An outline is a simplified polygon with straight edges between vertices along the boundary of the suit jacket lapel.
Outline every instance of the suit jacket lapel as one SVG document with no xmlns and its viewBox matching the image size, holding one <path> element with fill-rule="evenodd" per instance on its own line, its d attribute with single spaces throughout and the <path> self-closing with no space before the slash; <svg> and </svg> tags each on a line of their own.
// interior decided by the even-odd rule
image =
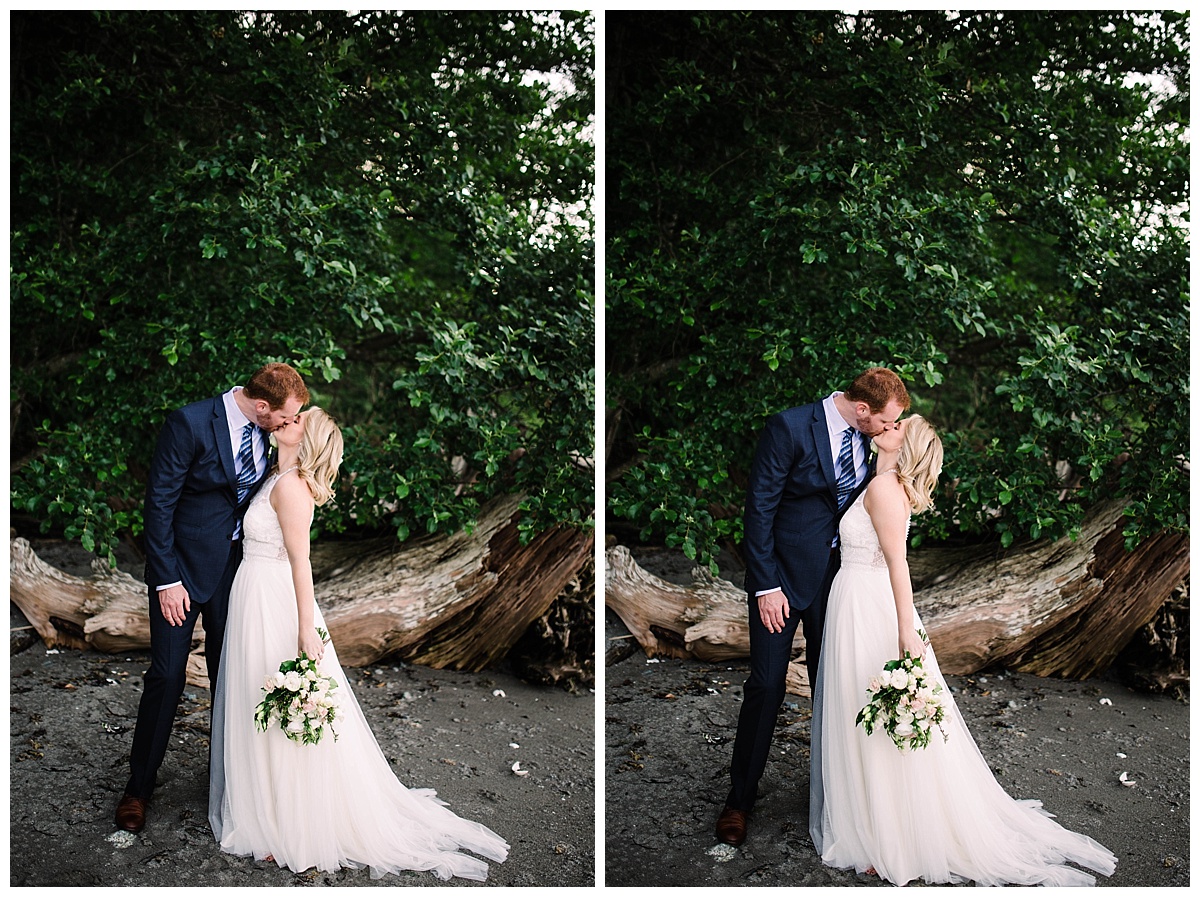
<svg viewBox="0 0 1200 897">
<path fill-rule="evenodd" d="M 872 452 L 872 439 L 861 432 L 859 434 L 863 444 L 867 467 L 867 477 L 868 479 L 875 474 L 877 454 Z"/>
<path fill-rule="evenodd" d="M 876 467 L 877 455 L 871 451 L 872 442 L 871 438 L 860 432 L 859 435 L 863 443 L 863 447 L 865 452 L 866 466 L 866 473 L 862 481 L 853 492 L 851 496 L 847 501 L 847 506 L 853 503 L 861 492 L 865 490 L 867 486 L 876 473 Z"/>
<path fill-rule="evenodd" d="M 222 397 L 218 396 L 213 401 L 214 405 L 212 425 L 216 444 L 222 467 L 231 486 L 236 491 L 236 470 L 229 430 L 228 420 Z"/>
<path fill-rule="evenodd" d="M 277 450 L 271 446 L 268 435 L 259 428 L 258 432 L 264 441 L 264 452 L 265 464 L 262 474 L 258 479 L 254 487 L 255 491 L 265 480 L 275 465 L 277 460 Z"/>
<path fill-rule="evenodd" d="M 821 466 L 831 493 L 836 501 L 836 487 L 837 479 L 826 420 L 823 406 L 820 402 L 814 404 L 814 411 L 812 427 L 812 433 Z"/>
</svg>

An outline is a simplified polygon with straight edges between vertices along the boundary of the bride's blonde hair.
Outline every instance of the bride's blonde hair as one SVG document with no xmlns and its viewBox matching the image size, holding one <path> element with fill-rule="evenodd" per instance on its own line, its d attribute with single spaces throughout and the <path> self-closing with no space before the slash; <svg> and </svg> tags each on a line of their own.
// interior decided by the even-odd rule
<svg viewBox="0 0 1200 897">
<path fill-rule="evenodd" d="M 343 438 L 340 430 L 333 418 L 319 406 L 313 406 L 304 412 L 304 431 L 297 457 L 298 475 L 308 484 L 316 505 L 321 506 L 335 494 L 333 488 L 343 456 Z"/>
<path fill-rule="evenodd" d="M 897 478 L 904 489 L 914 513 L 919 514 L 931 507 L 933 503 L 933 493 L 943 464 L 943 447 L 937 432 L 929 422 L 919 415 L 913 415 L 905 420 L 905 431 L 897 464 Z"/>
</svg>

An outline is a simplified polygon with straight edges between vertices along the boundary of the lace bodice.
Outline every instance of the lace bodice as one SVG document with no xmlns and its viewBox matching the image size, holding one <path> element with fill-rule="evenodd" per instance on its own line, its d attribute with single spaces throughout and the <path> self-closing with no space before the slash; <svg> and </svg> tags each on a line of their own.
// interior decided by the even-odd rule
<svg viewBox="0 0 1200 897">
<path fill-rule="evenodd" d="M 291 470 L 270 475 L 253 498 L 245 513 L 243 524 L 244 541 L 243 546 L 243 559 L 253 558 L 286 562 L 288 558 L 278 517 L 269 500 L 271 492 L 279 478 Z"/>
<path fill-rule="evenodd" d="M 886 572 L 887 566 L 873 523 L 864 506 L 865 490 L 845 513 L 840 521 L 839 532 L 841 567 L 851 566 L 865 567 Z M 911 516 L 906 524 L 906 536 L 911 522 Z"/>
</svg>

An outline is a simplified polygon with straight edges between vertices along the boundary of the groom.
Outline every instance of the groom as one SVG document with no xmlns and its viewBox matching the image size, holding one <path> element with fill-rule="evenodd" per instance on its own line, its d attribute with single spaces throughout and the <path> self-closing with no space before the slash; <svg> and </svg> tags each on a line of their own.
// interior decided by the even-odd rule
<svg viewBox="0 0 1200 897">
<path fill-rule="evenodd" d="M 835 392 L 823 400 L 772 415 L 762 431 L 750 473 L 744 518 L 743 549 L 747 567 L 745 585 L 748 594 L 751 673 L 745 684 L 731 766 L 731 789 L 716 827 L 718 840 L 736 846 L 745 841 L 747 820 L 770 749 L 776 717 L 784 696 L 787 669 L 797 624 L 803 623 L 809 683 L 815 685 L 827 599 L 840 560 L 836 540 L 838 519 L 865 486 L 870 474 L 870 438 L 892 427 L 911 402 L 900 378 L 889 369 L 873 367 L 858 375 L 844 392 Z"/>
<path fill-rule="evenodd" d="M 197 617 L 203 617 L 205 653 L 210 689 L 216 687 L 230 588 L 242 556 L 241 519 L 251 496 L 268 469 L 268 433 L 293 421 L 310 396 L 299 374 L 287 364 L 269 363 L 254 373 L 244 387 L 185 406 L 169 415 L 162 429 L 148 475 L 144 515 L 152 663 L 145 677 L 130 759 L 131 775 L 115 814 L 117 828 L 138 832 L 144 827 L 146 810 L 169 740 L 176 710 L 185 684 L 187 662 Z"/>
</svg>

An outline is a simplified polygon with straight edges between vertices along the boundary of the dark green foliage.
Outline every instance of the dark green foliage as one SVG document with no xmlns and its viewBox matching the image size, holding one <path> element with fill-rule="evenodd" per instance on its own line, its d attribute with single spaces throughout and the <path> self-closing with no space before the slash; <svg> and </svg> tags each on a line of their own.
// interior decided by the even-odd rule
<svg viewBox="0 0 1200 897">
<path fill-rule="evenodd" d="M 12 412 L 14 508 L 104 554 L 120 534 L 139 531 L 143 479 L 159 426 L 169 409 L 237 384 L 265 360 L 286 360 L 301 370 L 319 402 L 347 426 L 348 447 L 339 501 L 318 518 L 328 530 L 391 528 L 401 537 L 468 526 L 480 502 L 499 492 L 528 490 L 528 534 L 560 520 L 585 525 L 592 510 L 592 452 L 593 154 L 588 132 L 593 112 L 593 21 L 583 14 L 222 12 L 13 13 L 12 24 Z"/>
<path fill-rule="evenodd" d="M 1001 542 L 1074 534 L 1088 506 L 1107 497 L 1130 499 L 1129 545 L 1155 530 L 1186 528 L 1188 381 L 1188 18 L 1185 12 L 898 12 L 608 13 L 606 122 L 606 392 L 611 439 L 609 509 L 614 518 L 709 562 L 719 541 L 740 537 L 740 507 L 756 434 L 770 413 L 824 396 L 873 363 L 891 366 L 907 380 L 915 403 L 945 434 L 947 457 L 937 511 L 914 520 L 914 539 L 996 534 Z"/>
</svg>

